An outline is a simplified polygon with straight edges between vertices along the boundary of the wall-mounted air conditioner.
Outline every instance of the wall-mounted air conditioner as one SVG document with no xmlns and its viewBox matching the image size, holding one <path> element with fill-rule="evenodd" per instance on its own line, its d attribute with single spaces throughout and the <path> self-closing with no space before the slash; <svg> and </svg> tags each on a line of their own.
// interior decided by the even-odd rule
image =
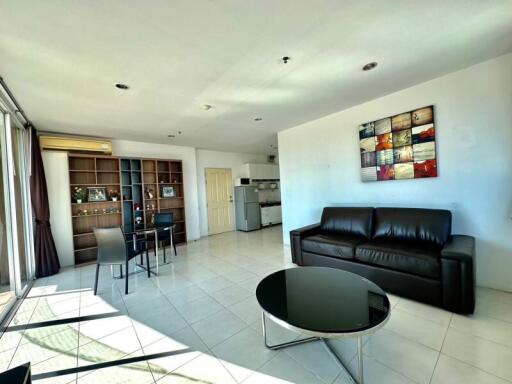
<svg viewBox="0 0 512 384">
<path fill-rule="evenodd" d="M 95 153 L 112 154 L 112 145 L 110 141 L 91 139 L 82 139 L 71 137 L 45 136 L 39 136 L 40 146 L 42 150 L 59 150 L 77 152 Z"/>
</svg>

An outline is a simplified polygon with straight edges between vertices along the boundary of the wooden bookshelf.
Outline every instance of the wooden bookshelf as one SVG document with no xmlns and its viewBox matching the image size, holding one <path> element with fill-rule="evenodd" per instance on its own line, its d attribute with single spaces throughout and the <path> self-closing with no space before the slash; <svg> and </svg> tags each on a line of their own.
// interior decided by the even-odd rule
<svg viewBox="0 0 512 384">
<path fill-rule="evenodd" d="M 80 264 L 96 260 L 97 245 L 93 231 L 93 227 L 106 227 L 121 226 L 123 221 L 123 213 L 121 200 L 113 201 L 108 197 L 109 191 L 114 191 L 119 194 L 121 190 L 120 160 L 116 157 L 109 156 L 74 154 L 68 154 L 71 199 L 71 209 L 73 232 L 73 240 L 75 264 Z M 85 189 L 92 187 L 105 187 L 107 201 L 89 201 L 87 196 L 80 204 L 73 198 L 75 187 L 81 187 Z"/>
<path fill-rule="evenodd" d="M 81 264 L 96 260 L 97 248 L 95 237 L 93 231 L 93 227 L 109 227 L 122 226 L 125 232 L 129 232 L 146 227 L 150 227 L 155 213 L 162 212 L 172 212 L 176 225 L 176 243 L 186 242 L 185 205 L 182 166 L 181 160 L 173 160 L 130 158 L 121 158 L 110 156 L 75 154 L 68 154 L 70 182 L 70 189 L 72 198 L 71 205 L 75 264 Z M 107 201 L 90 201 L 86 199 L 79 203 L 73 198 L 74 187 L 104 187 L 107 193 Z M 175 196 L 169 197 L 163 197 L 163 187 L 173 187 Z M 108 196 L 108 191 L 115 191 L 118 195 L 117 201 L 112 201 Z"/>
</svg>

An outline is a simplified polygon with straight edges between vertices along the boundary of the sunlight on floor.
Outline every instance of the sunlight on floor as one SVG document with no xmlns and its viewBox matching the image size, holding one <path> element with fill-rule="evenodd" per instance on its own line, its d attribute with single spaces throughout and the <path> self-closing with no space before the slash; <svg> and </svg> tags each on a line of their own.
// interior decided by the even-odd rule
<svg viewBox="0 0 512 384">
<path fill-rule="evenodd" d="M 94 266 L 64 269 L 57 275 L 36 281 L 0 341 L 0 371 L 31 361 L 34 383 L 160 383 L 164 384 L 239 383 L 249 384 L 298 383 L 343 384 L 348 382 L 338 364 L 321 343 L 314 342 L 277 351 L 267 350 L 262 343 L 261 313 L 254 294 L 256 286 L 263 277 L 276 270 L 292 267 L 289 248 L 282 245 L 281 227 L 276 227 L 250 233 L 233 232 L 211 237 L 180 247 L 172 263 L 160 267 L 160 276 L 148 278 L 144 272 L 130 275 L 130 294 L 124 295 L 124 280 L 112 278 L 110 268 L 101 268 L 98 296 L 93 296 Z M 389 295 L 393 310 L 389 323 L 372 337 L 364 339 L 365 383 L 430 383 L 434 384 L 478 382 L 504 384 L 512 382 L 512 367 L 507 362 L 512 360 L 512 294 L 479 287 L 477 291 L 477 309 L 474 316 L 459 316 L 443 310 Z M 352 339 L 334 341 L 337 351 L 351 371 L 355 370 L 356 345 Z M 270 343 L 290 341 L 301 336 L 269 322 Z"/>
</svg>

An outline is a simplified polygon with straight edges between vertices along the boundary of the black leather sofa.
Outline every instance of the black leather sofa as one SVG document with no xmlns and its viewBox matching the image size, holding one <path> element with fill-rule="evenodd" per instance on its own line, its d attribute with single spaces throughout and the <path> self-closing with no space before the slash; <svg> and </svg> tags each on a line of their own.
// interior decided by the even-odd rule
<svg viewBox="0 0 512 384">
<path fill-rule="evenodd" d="M 324 266 L 343 269 L 363 276 L 376 283 L 387 292 L 444 308 L 453 312 L 469 314 L 474 312 L 475 292 L 475 239 L 471 236 L 451 234 L 452 217 L 450 211 L 444 210 L 405 208 L 378 208 L 328 207 L 323 210 L 320 223 L 290 231 L 293 262 L 301 266 Z"/>
</svg>

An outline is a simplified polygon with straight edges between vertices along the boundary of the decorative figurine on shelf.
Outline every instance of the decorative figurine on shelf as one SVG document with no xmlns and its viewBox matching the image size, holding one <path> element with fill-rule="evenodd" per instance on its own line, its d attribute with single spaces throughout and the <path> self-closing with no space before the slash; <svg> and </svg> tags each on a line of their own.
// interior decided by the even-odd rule
<svg viewBox="0 0 512 384">
<path fill-rule="evenodd" d="M 97 215 L 98 213 L 99 215 L 99 211 L 96 207 L 94 210 L 93 208 L 93 214 Z"/>
<path fill-rule="evenodd" d="M 139 203 L 135 203 L 134 205 L 134 209 L 137 211 L 140 211 L 140 205 Z"/>
<path fill-rule="evenodd" d="M 86 209 L 83 210 L 83 215 L 87 215 L 86 216 L 90 214 L 88 210 Z"/>
<path fill-rule="evenodd" d="M 155 210 L 155 204 L 151 204 L 151 209 L 154 210 Z"/>
<path fill-rule="evenodd" d="M 150 204 L 147 204 L 146 206 L 146 210 L 150 210 Z"/>
<path fill-rule="evenodd" d="M 87 195 L 87 191 L 84 187 L 80 187 L 76 186 L 73 189 L 73 198 L 75 199 L 76 203 L 81 204 L 81 203 L 86 201 Z"/>
<path fill-rule="evenodd" d="M 113 190 L 110 190 L 108 194 L 109 197 L 111 201 L 115 201 L 114 202 L 118 200 L 118 196 L 119 196 L 118 192 Z"/>
<path fill-rule="evenodd" d="M 124 194 L 126 195 L 123 195 L 124 200 L 131 200 L 129 195 L 128 194 Z"/>
<path fill-rule="evenodd" d="M 155 216 L 153 213 L 151 216 L 151 224 L 155 224 Z"/>
<path fill-rule="evenodd" d="M 138 216 L 135 218 L 135 223 L 137 224 L 141 224 L 142 222 L 142 217 Z"/>
</svg>

